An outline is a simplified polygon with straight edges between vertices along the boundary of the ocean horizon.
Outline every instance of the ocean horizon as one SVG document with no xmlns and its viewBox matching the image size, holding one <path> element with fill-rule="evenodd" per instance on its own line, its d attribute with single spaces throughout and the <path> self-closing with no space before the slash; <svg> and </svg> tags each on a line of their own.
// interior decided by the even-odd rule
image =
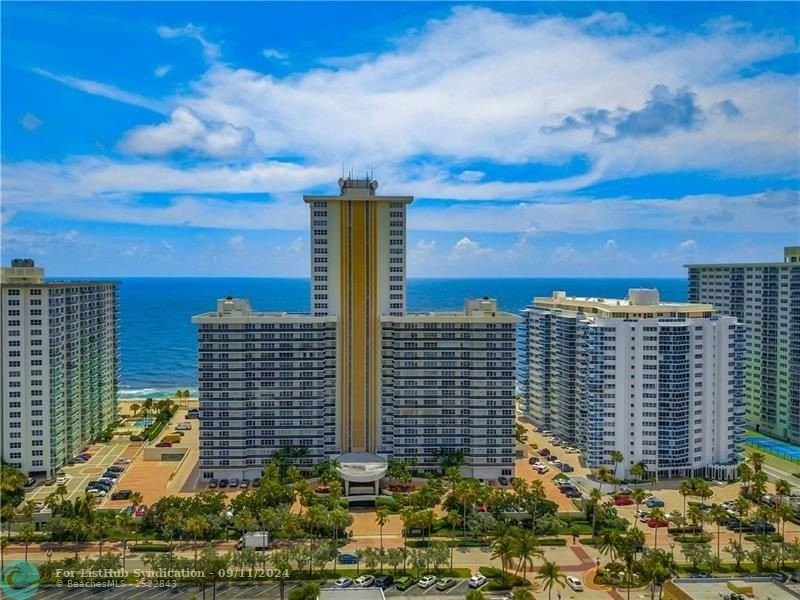
<svg viewBox="0 0 800 600">
<path fill-rule="evenodd" d="M 307 277 L 275 278 L 241 277 L 230 278 L 208 277 L 126 277 L 110 279 L 120 282 L 120 384 L 118 394 L 119 398 L 144 397 L 165 398 L 179 389 L 197 390 L 197 335 L 191 316 L 215 310 L 217 299 L 229 296 L 248 298 L 254 310 L 268 311 L 309 312 L 310 281 Z M 659 288 L 662 300 L 687 301 L 688 283 L 685 278 L 632 277 L 628 278 L 408 278 L 407 303 L 409 312 L 461 309 L 466 298 L 489 296 L 497 299 L 500 310 L 516 313 L 529 304 L 534 296 L 549 296 L 555 290 L 561 290 L 572 296 L 625 297 L 630 287 Z"/>
</svg>

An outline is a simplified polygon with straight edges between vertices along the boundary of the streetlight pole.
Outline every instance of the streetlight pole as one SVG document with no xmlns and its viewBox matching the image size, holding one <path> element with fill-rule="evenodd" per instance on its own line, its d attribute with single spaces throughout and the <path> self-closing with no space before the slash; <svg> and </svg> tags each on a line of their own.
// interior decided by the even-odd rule
<svg viewBox="0 0 800 600">
<path fill-rule="evenodd" d="M 48 560 L 48 567 L 50 564 L 53 552 L 53 550 L 49 548 L 48 549 L 46 552 L 46 553 Z"/>
<path fill-rule="evenodd" d="M 675 544 L 676 543 L 672 542 L 670 544 L 671 556 L 671 560 L 672 566 L 674 569 L 675 564 L 674 557 L 674 552 Z"/>
</svg>

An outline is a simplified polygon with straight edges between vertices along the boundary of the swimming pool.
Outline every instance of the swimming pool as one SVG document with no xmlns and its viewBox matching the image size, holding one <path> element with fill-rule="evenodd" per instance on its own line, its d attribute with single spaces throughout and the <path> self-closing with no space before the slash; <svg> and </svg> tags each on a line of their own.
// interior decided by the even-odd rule
<svg viewBox="0 0 800 600">
<path fill-rule="evenodd" d="M 145 419 L 138 420 L 134 422 L 134 427 L 144 428 L 152 424 L 154 420 L 153 418 L 143 418 Z"/>
<path fill-rule="evenodd" d="M 757 436 L 748 436 L 745 442 L 749 445 L 754 446 L 770 453 L 795 462 L 800 462 L 800 447 L 789 443 L 767 437 Z"/>
</svg>

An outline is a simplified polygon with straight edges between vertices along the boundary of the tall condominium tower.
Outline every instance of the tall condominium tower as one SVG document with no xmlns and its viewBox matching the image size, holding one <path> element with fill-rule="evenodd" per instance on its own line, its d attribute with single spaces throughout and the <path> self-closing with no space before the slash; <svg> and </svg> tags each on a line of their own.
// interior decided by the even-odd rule
<svg viewBox="0 0 800 600">
<path fill-rule="evenodd" d="M 421 470 L 437 470 L 443 457 L 461 458 L 464 475 L 488 478 L 514 474 L 514 403 L 515 315 L 499 312 L 493 299 L 468 300 L 463 311 L 414 314 L 406 312 L 405 213 L 412 197 L 378 195 L 374 179 L 340 179 L 338 196 L 305 196 L 311 212 L 311 314 L 264 313 L 251 311 L 248 301 L 230 298 L 219 302 L 216 311 L 192 318 L 199 327 L 201 473 L 207 478 L 225 476 L 253 477 L 278 450 L 304 467 L 326 458 L 337 458 L 350 497 L 373 495 L 391 457 L 413 459 Z"/>
<path fill-rule="evenodd" d="M 2 351 L 0 433 L 3 459 L 29 475 L 41 474 L 52 475 L 69 459 L 80 451 L 115 418 L 118 368 L 117 283 L 108 281 L 53 281 L 44 279 L 44 272 L 29 259 L 14 259 L 10 268 L 2 267 Z"/>
<path fill-rule="evenodd" d="M 750 427 L 765 434 L 800 444 L 800 246 L 784 248 L 784 262 L 731 264 L 689 264 L 689 301 L 712 303 L 720 313 L 735 316 L 746 326 L 746 384 L 747 420 Z"/>
<path fill-rule="evenodd" d="M 715 316 L 711 304 L 660 303 L 657 290 L 631 290 L 627 300 L 567 297 L 564 292 L 554 292 L 552 297 L 537 297 L 524 313 L 522 326 L 527 332 L 528 391 L 528 414 L 537 426 L 584 450 L 589 467 L 614 466 L 610 454 L 617 449 L 624 457 L 616 476 L 625 476 L 633 465 L 644 461 L 650 473 L 660 477 L 679 477 L 703 474 L 715 477 L 734 478 L 743 447 L 744 421 L 743 384 L 744 330 L 734 317 Z"/>
</svg>

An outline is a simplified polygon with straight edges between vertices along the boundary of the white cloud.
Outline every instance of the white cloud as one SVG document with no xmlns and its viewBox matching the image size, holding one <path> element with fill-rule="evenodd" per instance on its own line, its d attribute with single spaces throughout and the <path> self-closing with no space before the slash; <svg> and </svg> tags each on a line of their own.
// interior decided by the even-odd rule
<svg viewBox="0 0 800 600">
<path fill-rule="evenodd" d="M 228 123 L 204 122 L 190 110 L 184 107 L 178 107 L 171 112 L 168 122 L 152 126 L 141 126 L 127 132 L 119 144 L 119 148 L 125 153 L 152 156 L 162 156 L 181 151 L 191 151 L 214 158 L 231 157 L 242 159 L 254 152 L 253 133 L 249 128 L 234 126 Z"/>
<path fill-rule="evenodd" d="M 606 241 L 605 248 L 608 250 L 615 250 L 619 247 L 614 239 L 610 239 Z"/>
<path fill-rule="evenodd" d="M 148 109 L 160 113 L 166 112 L 166 105 L 160 101 L 151 99 L 134 93 L 128 92 L 112 85 L 85 79 L 78 78 L 66 75 L 58 75 L 41 68 L 34 68 L 33 72 L 61 83 L 92 95 L 96 95 L 120 102 Z"/>
<path fill-rule="evenodd" d="M 276 49 L 272 48 L 266 48 L 262 52 L 263 57 L 267 59 L 285 63 L 288 59 L 289 55 Z"/>
<path fill-rule="evenodd" d="M 240 235 L 236 235 L 229 238 L 227 243 L 230 248 L 237 252 L 243 252 L 245 249 L 245 240 L 244 236 Z"/>
<path fill-rule="evenodd" d="M 80 234 L 80 232 L 74 229 L 70 230 L 64 234 L 64 238 L 68 241 L 73 242 L 77 240 Z"/>
<path fill-rule="evenodd" d="M 157 29 L 158 34 L 165 39 L 171 39 L 185 37 L 196 40 L 202 47 L 205 58 L 210 61 L 214 61 L 220 57 L 221 53 L 219 45 L 208 41 L 205 37 L 203 28 L 190 23 L 182 27 L 177 27 L 159 26 Z"/>
<path fill-rule="evenodd" d="M 695 240 L 689 239 L 682 242 L 678 245 L 678 250 L 690 252 L 695 250 L 697 246 Z"/>
<path fill-rule="evenodd" d="M 154 74 L 156 78 L 162 78 L 171 71 L 172 67 L 171 65 L 161 65 L 163 66 L 157 66 L 154 70 Z"/>
<path fill-rule="evenodd" d="M 476 258 L 491 254 L 494 250 L 490 248 L 482 246 L 479 242 L 475 241 L 468 237 L 464 236 L 454 244 L 449 254 L 449 258 L 456 261 L 467 260 Z"/>
<path fill-rule="evenodd" d="M 29 131 L 35 131 L 44 123 L 39 117 L 32 113 L 28 111 L 24 116 L 20 118 L 19 122 L 23 128 Z"/>
</svg>

